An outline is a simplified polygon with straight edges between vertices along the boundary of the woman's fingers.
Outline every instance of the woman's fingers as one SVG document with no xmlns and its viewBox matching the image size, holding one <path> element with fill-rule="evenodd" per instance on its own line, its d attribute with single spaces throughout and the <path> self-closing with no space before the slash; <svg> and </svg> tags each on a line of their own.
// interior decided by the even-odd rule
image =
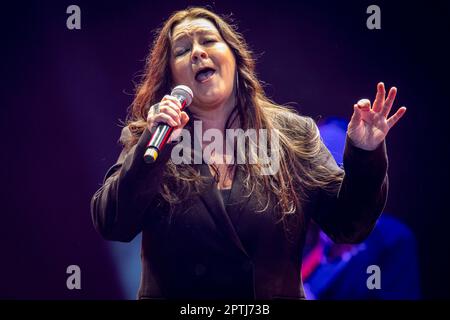
<svg viewBox="0 0 450 320">
<path fill-rule="evenodd" d="M 179 125 L 171 116 L 165 113 L 160 113 L 156 115 L 155 115 L 152 120 L 153 120 L 153 124 L 158 123 L 165 123 L 172 127 L 175 127 Z"/>
<path fill-rule="evenodd" d="M 362 116 L 361 115 L 361 111 L 358 105 L 356 103 L 354 106 L 354 112 L 352 116 L 352 119 L 351 120 L 359 122 L 357 121 L 361 120 Z"/>
<path fill-rule="evenodd" d="M 181 105 L 180 101 L 176 98 L 172 96 L 168 95 L 165 95 L 161 101 L 161 103 L 162 103 L 166 102 L 168 106 L 170 106 L 180 117 L 181 109 Z"/>
<path fill-rule="evenodd" d="M 152 130 L 157 124 L 158 123 L 165 123 L 169 125 L 170 126 L 174 127 L 178 126 L 178 123 L 169 115 L 165 113 L 151 114 L 149 111 L 149 114 L 147 118 L 147 125 L 148 129 L 152 132 Z"/>
<path fill-rule="evenodd" d="M 375 112 L 381 112 L 386 118 L 390 112 L 396 96 L 397 91 L 397 87 L 392 87 L 389 91 L 387 98 L 385 100 L 385 87 L 383 82 L 379 82 L 377 86 L 377 92 L 376 97 L 373 104 L 372 109 Z M 369 99 L 360 99 L 357 104 L 361 111 L 366 111 L 370 110 L 371 106 Z"/>
<path fill-rule="evenodd" d="M 169 115 L 175 122 L 177 126 L 178 125 L 182 122 L 180 122 L 180 117 L 179 113 L 175 110 L 174 110 L 173 106 L 167 105 L 166 105 L 163 103 L 161 103 L 159 109 L 160 107 L 160 113 L 158 114 L 165 114 Z M 157 116 L 156 114 L 155 116 Z"/>
<path fill-rule="evenodd" d="M 377 92 L 373 105 L 373 111 L 377 112 L 381 111 L 385 101 L 385 87 L 383 82 L 379 82 L 377 86 Z"/>
<path fill-rule="evenodd" d="M 181 112 L 181 126 L 184 127 L 187 123 L 189 121 L 189 117 L 186 112 L 182 111 L 184 112 Z"/>
<path fill-rule="evenodd" d="M 362 99 L 358 101 L 357 105 L 361 111 L 366 111 L 370 110 L 371 106 L 371 102 L 367 99 Z"/>
<path fill-rule="evenodd" d="M 396 96 L 397 90 L 397 88 L 396 87 L 392 87 L 389 92 L 388 96 L 385 102 L 381 111 L 385 118 L 386 117 L 388 116 L 391 109 Z"/>
<path fill-rule="evenodd" d="M 407 107 L 400 107 L 395 114 L 390 117 L 387 121 L 387 123 L 389 127 L 389 129 L 393 127 L 401 118 L 405 113 L 407 109 L 405 108 Z"/>
<path fill-rule="evenodd" d="M 183 127 L 188 123 L 189 119 L 189 117 L 186 112 L 181 112 L 181 123 L 179 126 L 175 127 L 171 135 L 168 140 L 168 142 L 176 141 L 181 134 Z"/>
<path fill-rule="evenodd" d="M 147 119 L 148 127 L 150 131 L 157 123 L 161 122 L 166 123 L 170 126 L 175 127 L 181 125 L 181 109 L 180 111 L 181 106 L 180 102 L 176 98 L 169 96 L 165 96 L 157 106 L 152 106 L 148 113 Z"/>
</svg>

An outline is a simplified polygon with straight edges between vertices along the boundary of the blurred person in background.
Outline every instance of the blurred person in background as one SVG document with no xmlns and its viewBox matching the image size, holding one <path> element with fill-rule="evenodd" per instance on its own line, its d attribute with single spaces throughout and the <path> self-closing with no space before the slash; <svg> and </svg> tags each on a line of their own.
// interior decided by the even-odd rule
<svg viewBox="0 0 450 320">
<path fill-rule="evenodd" d="M 409 228 L 398 219 L 388 213 L 384 212 L 377 222 L 374 229 L 367 239 L 362 244 L 335 244 L 315 223 L 311 223 L 308 230 L 303 258 L 302 277 L 308 299 L 326 300 L 359 299 L 384 300 L 393 299 L 420 299 L 420 284 L 415 237 Z M 319 123 L 319 128 L 323 141 L 338 164 L 343 164 L 343 153 L 348 122 L 343 119 L 331 117 Z M 366 282 L 370 275 L 366 269 L 373 264 L 379 267 L 381 284 L 380 289 L 369 289 Z"/>
</svg>

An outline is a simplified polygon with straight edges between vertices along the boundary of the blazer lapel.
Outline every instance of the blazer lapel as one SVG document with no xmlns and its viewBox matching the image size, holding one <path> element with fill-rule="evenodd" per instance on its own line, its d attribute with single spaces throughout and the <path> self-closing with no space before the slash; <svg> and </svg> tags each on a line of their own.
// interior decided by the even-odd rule
<svg viewBox="0 0 450 320">
<path fill-rule="evenodd" d="M 222 197 L 215 181 L 209 170 L 208 164 L 204 163 L 200 165 L 200 171 L 201 175 L 210 178 L 201 193 L 200 197 L 220 230 L 222 230 L 225 236 L 243 253 L 247 256 L 248 255 L 239 237 L 225 208 Z M 242 178 L 240 174 L 238 174 L 239 170 L 237 168 L 234 178 L 230 197 L 232 200 L 238 190 L 236 190 L 241 184 L 240 178 Z"/>
</svg>

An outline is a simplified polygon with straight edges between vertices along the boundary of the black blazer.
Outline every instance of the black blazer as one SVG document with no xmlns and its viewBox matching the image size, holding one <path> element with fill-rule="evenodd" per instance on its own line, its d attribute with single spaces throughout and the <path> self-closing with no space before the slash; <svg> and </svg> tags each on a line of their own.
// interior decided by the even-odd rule
<svg viewBox="0 0 450 320">
<path fill-rule="evenodd" d="M 384 141 L 375 151 L 367 151 L 357 148 L 347 139 L 344 155 L 345 175 L 337 194 L 330 194 L 321 190 L 311 191 L 304 206 L 305 224 L 292 222 L 287 237 L 282 223 L 278 223 L 272 208 L 263 213 L 255 212 L 258 206 L 254 197 L 244 197 L 242 180 L 244 175 L 240 170 L 236 171 L 230 197 L 231 204 L 225 209 L 221 194 L 206 164 L 197 165 L 198 170 L 208 179 L 208 184 L 201 191 L 201 195 L 195 196 L 171 215 L 167 204 L 158 193 L 163 171 L 173 146 L 166 147 L 155 164 L 148 165 L 143 162 L 145 146 L 151 134 L 146 130 L 139 139 L 138 143 L 127 152 L 123 151 L 115 165 L 109 169 L 102 186 L 94 195 L 91 202 L 93 223 L 100 234 L 107 240 L 130 241 L 142 231 L 142 275 L 138 298 L 170 298 L 213 299 L 231 298 L 246 299 L 305 299 L 301 277 L 301 260 L 307 222 L 312 218 L 334 241 L 353 243 L 363 241 L 372 230 L 385 205 L 387 194 L 387 155 Z M 320 156 L 324 164 L 335 170 L 342 171 L 323 144 Z M 234 215 L 236 224 L 232 224 L 229 213 Z M 125 128 L 121 135 L 130 135 L 129 130 Z"/>
</svg>

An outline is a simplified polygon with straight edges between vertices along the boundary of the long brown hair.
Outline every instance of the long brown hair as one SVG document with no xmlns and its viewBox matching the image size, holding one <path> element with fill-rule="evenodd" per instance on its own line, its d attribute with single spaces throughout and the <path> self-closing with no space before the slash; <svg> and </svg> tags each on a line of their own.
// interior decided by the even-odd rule
<svg viewBox="0 0 450 320">
<path fill-rule="evenodd" d="M 145 74 L 138 88 L 127 118 L 127 124 L 132 134 L 131 138 L 124 142 L 125 148 L 131 148 L 137 141 L 147 125 L 146 120 L 149 107 L 158 102 L 168 93 L 173 85 L 170 69 L 171 35 L 174 27 L 185 19 L 203 18 L 212 22 L 235 55 L 238 81 L 236 83 L 237 103 L 233 113 L 237 115 L 241 129 L 266 129 L 270 133 L 272 129 L 278 130 L 280 149 L 280 162 L 278 172 L 272 175 L 261 175 L 261 166 L 247 163 L 240 165 L 245 173 L 244 184 L 249 196 L 253 194 L 261 203 L 261 212 L 266 211 L 272 201 L 279 210 L 281 221 L 287 215 L 296 216 L 298 222 L 303 221 L 302 205 L 306 200 L 307 191 L 319 187 L 329 186 L 341 178 L 339 173 L 329 171 L 325 166 L 316 162 L 323 146 L 317 127 L 311 118 L 299 116 L 287 107 L 277 105 L 267 98 L 255 72 L 255 61 L 244 39 L 234 25 L 207 9 L 195 7 L 173 13 L 158 32 L 146 62 Z M 182 203 L 194 192 L 198 192 L 202 177 L 192 164 L 175 165 L 169 160 L 167 164 L 160 195 L 172 206 Z"/>
</svg>

